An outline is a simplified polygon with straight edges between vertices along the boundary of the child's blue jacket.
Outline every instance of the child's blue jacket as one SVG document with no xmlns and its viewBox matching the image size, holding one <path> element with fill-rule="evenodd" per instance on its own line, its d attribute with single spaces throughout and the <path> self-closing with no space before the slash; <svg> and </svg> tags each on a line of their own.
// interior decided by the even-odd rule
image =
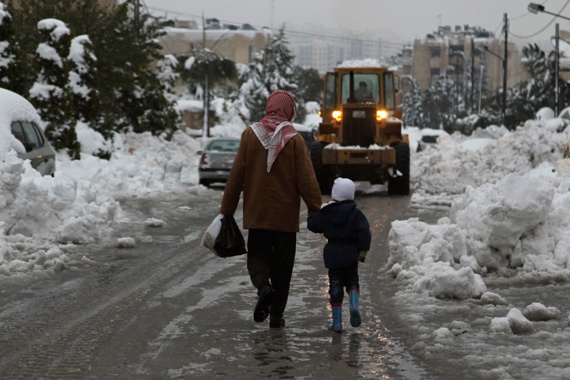
<svg viewBox="0 0 570 380">
<path fill-rule="evenodd" d="M 308 219 L 308 229 L 313 232 L 318 233 L 322 233 L 328 241 L 324 248 L 323 254 L 325 267 L 332 269 L 345 267 L 354 263 L 357 261 L 360 251 L 370 251 L 371 235 L 369 223 L 364 214 L 357 208 L 354 200 L 346 200 L 339 202 L 333 202 L 325 206 L 313 217 Z"/>
</svg>

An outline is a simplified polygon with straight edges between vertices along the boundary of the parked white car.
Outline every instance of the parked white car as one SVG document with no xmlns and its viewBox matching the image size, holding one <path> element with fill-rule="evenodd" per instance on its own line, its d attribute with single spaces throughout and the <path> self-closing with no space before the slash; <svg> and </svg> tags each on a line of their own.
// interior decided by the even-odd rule
<svg viewBox="0 0 570 380">
<path fill-rule="evenodd" d="M 420 138 L 418 142 L 417 151 L 418 152 L 434 147 L 437 143 L 437 141 L 440 136 L 449 135 L 446 131 L 438 129 L 425 128 L 420 130 Z"/>
<path fill-rule="evenodd" d="M 30 102 L 23 97 L 11 91 L 0 88 L 0 157 L 4 157 L 12 148 L 22 160 L 31 160 L 31 165 L 43 175 L 49 175 L 53 176 L 55 171 L 55 152 L 45 136 L 41 127 L 42 123 L 39 115 L 37 111 Z"/>
</svg>

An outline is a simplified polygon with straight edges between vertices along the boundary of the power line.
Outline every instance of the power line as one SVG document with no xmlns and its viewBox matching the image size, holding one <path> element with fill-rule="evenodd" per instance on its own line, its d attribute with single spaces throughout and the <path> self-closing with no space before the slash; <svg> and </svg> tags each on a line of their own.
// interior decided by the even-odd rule
<svg viewBox="0 0 570 380">
<path fill-rule="evenodd" d="M 512 35 L 517 38 L 525 39 L 534 37 L 545 31 L 548 27 L 552 25 L 552 23 L 556 20 L 557 16 L 553 16 L 553 18 L 542 28 L 536 32 L 533 33 L 529 35 L 523 36 L 517 35 L 511 32 L 508 33 Z M 566 2 L 557 13 L 559 14 L 570 4 L 570 0 L 567 0 Z M 542 3 L 545 4 L 546 2 Z"/>
<path fill-rule="evenodd" d="M 352 43 L 357 43 L 376 46 L 380 45 L 393 48 L 401 48 L 407 44 L 405 43 L 398 43 L 386 42 L 381 39 L 375 40 L 363 39 L 356 37 L 324 34 L 287 29 L 284 31 L 288 34 L 302 36 L 313 37 L 321 39 L 331 40 Z M 190 13 L 174 11 L 162 8 L 150 7 L 145 7 L 148 9 L 170 13 L 185 16 L 190 16 L 194 18 L 201 18 L 201 16 L 195 15 Z M 240 24 L 239 22 L 227 20 L 220 20 L 220 21 L 231 24 Z M 268 28 L 276 32 L 279 28 Z M 267 28 L 260 26 L 254 25 L 258 28 Z"/>
</svg>

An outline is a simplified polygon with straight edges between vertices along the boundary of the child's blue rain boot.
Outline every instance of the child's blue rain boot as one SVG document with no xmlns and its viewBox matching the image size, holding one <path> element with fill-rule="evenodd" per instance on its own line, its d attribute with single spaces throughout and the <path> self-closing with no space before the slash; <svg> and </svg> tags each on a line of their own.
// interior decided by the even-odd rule
<svg viewBox="0 0 570 380">
<path fill-rule="evenodd" d="M 341 333 L 342 331 L 342 307 L 343 306 L 340 305 L 336 306 L 332 306 L 332 323 L 328 328 L 329 331 L 332 331 L 337 333 Z"/>
<path fill-rule="evenodd" d="M 355 288 L 351 289 L 349 294 L 350 302 L 350 322 L 352 327 L 359 327 L 361 324 L 361 317 L 359 311 L 358 305 L 359 299 L 359 290 Z"/>
</svg>

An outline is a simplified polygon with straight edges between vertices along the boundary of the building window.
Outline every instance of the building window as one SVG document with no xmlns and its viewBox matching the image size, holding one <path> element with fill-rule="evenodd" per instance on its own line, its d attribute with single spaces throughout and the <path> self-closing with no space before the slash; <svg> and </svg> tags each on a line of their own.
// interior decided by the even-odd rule
<svg viewBox="0 0 570 380">
<path fill-rule="evenodd" d="M 431 72 L 430 70 L 431 77 L 435 77 L 434 76 L 438 77 L 440 74 L 440 69 L 438 68 L 431 68 Z"/>
<path fill-rule="evenodd" d="M 441 55 L 440 49 L 439 48 L 437 49 L 432 49 L 431 52 L 431 56 L 432 58 L 436 57 L 440 57 Z"/>
</svg>

